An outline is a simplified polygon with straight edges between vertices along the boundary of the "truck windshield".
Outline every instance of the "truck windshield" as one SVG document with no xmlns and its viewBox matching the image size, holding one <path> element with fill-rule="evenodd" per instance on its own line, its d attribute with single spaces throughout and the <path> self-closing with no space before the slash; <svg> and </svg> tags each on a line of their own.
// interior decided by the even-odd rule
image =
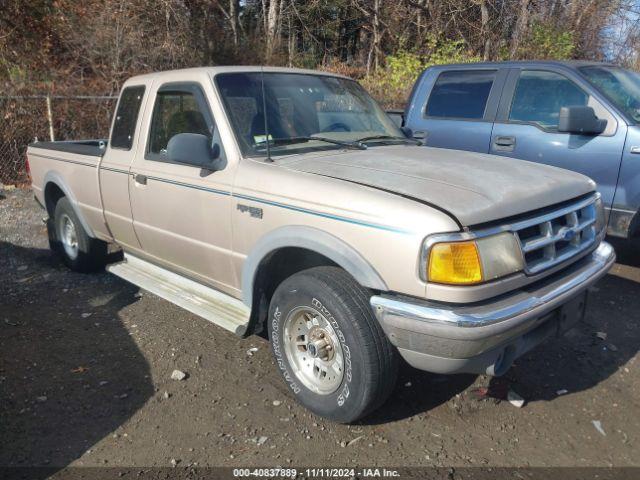
<svg viewBox="0 0 640 480">
<path fill-rule="evenodd" d="M 632 71 L 616 67 L 603 66 L 580 67 L 581 72 L 589 82 L 601 91 L 611 102 L 631 119 L 635 122 L 640 122 L 640 74 Z"/>
<path fill-rule="evenodd" d="M 239 144 L 245 156 L 266 156 L 268 147 L 271 156 L 286 155 L 318 150 L 353 148 L 364 148 L 375 145 L 410 142 L 374 100 L 354 81 L 333 76 L 291 73 L 263 72 L 221 73 L 214 77 Z"/>
</svg>

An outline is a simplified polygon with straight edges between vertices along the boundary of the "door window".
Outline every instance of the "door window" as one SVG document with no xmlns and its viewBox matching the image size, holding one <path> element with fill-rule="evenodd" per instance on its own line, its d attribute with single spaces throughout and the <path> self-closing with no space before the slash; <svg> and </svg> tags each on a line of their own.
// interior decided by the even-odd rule
<svg viewBox="0 0 640 480">
<path fill-rule="evenodd" d="M 438 77 L 433 88 L 425 110 L 425 116 L 432 117 L 481 120 L 484 116 L 487 101 L 496 75 L 496 71 L 475 70 L 468 70 L 464 71 L 450 71 L 441 73 Z"/>
<path fill-rule="evenodd" d="M 125 88 L 121 94 L 113 126 L 110 144 L 112 148 L 130 150 L 132 146 L 139 111 L 145 89 L 145 86 L 135 86 Z"/>
<path fill-rule="evenodd" d="M 204 135 L 212 139 L 214 128 L 213 120 L 203 93 L 198 85 L 165 85 L 158 90 L 153 111 L 146 158 L 151 160 L 168 161 L 166 156 L 167 146 L 172 137 L 181 133 L 194 133 Z"/>
<path fill-rule="evenodd" d="M 559 119 L 560 107 L 575 106 L 586 106 L 590 96 L 566 77 L 555 72 L 538 70 L 523 70 L 520 75 L 513 98 L 509 116 L 510 121 L 536 124 L 544 129 L 557 130 Z"/>
</svg>

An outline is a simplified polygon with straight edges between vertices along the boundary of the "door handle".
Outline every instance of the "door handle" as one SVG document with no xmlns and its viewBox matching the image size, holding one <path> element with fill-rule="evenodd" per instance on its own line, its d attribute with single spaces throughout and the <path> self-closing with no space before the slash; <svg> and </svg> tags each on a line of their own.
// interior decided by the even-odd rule
<svg viewBox="0 0 640 480">
<path fill-rule="evenodd" d="M 140 174 L 134 174 L 134 178 L 135 182 L 142 185 L 146 185 L 147 183 L 147 176 Z"/>
<path fill-rule="evenodd" d="M 494 150 L 499 151 L 513 151 L 516 144 L 516 138 L 513 136 L 496 136 L 494 139 Z"/>
<path fill-rule="evenodd" d="M 428 136 L 428 132 L 424 130 L 415 130 L 412 135 L 414 139 L 423 141 L 424 142 L 426 141 Z"/>
</svg>

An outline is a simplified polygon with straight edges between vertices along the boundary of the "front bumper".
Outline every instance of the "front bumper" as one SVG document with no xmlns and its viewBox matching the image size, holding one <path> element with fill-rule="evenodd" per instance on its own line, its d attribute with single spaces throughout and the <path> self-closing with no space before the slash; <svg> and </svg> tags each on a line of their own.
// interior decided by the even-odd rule
<svg viewBox="0 0 640 480">
<path fill-rule="evenodd" d="M 408 363 L 417 368 L 438 373 L 471 373 L 501 375 L 510 367 L 513 360 L 536 346 L 549 336 L 566 331 L 579 320 L 584 312 L 587 288 L 606 274 L 616 260 L 614 250 L 608 243 L 602 242 L 595 251 L 574 264 L 549 278 L 489 301 L 466 305 L 439 304 L 388 295 L 373 296 L 370 301 L 376 315 L 388 337 Z"/>
</svg>

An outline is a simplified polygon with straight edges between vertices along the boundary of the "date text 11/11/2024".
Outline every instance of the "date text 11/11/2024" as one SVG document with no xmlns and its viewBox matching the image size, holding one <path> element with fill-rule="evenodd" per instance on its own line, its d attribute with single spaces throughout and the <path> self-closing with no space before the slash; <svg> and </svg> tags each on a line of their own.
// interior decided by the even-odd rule
<svg viewBox="0 0 640 480">
<path fill-rule="evenodd" d="M 400 473 L 396 469 L 376 468 L 364 468 L 360 469 L 350 468 L 306 468 L 300 472 L 294 468 L 259 468 L 257 469 L 233 469 L 233 474 L 234 478 L 250 477 L 265 477 L 272 478 L 276 477 L 289 478 L 296 478 L 299 474 L 303 474 L 307 478 L 352 478 L 356 477 L 363 478 L 396 478 L 400 477 Z"/>
</svg>

